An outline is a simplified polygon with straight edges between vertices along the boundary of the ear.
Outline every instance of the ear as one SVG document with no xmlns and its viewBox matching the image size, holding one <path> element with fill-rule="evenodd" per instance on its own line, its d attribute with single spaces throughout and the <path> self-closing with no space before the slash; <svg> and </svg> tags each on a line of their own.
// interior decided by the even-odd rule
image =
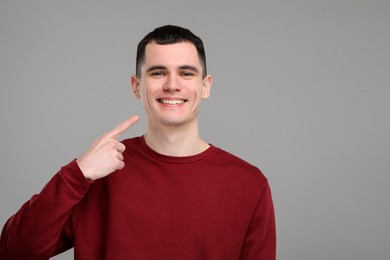
<svg viewBox="0 0 390 260">
<path fill-rule="evenodd" d="M 134 74 L 133 74 L 130 79 L 130 81 L 132 88 L 134 96 L 138 99 L 142 98 L 141 97 L 140 90 L 140 83 L 138 77 Z"/>
<path fill-rule="evenodd" d="M 210 95 L 210 92 L 212 84 L 212 77 L 211 75 L 207 75 L 203 80 L 202 93 L 202 98 L 204 99 L 208 99 Z"/>
</svg>

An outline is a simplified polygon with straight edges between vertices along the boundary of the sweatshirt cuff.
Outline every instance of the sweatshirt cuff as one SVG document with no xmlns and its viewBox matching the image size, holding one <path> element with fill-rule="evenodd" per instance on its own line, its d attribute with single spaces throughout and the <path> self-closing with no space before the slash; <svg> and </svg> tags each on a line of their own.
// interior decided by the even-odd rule
<svg viewBox="0 0 390 260">
<path fill-rule="evenodd" d="M 93 182 L 86 179 L 78 165 L 76 161 L 76 159 L 75 159 L 68 164 L 62 167 L 60 172 L 63 177 L 64 177 L 71 187 L 84 196 L 88 190 L 89 187 Z"/>
</svg>

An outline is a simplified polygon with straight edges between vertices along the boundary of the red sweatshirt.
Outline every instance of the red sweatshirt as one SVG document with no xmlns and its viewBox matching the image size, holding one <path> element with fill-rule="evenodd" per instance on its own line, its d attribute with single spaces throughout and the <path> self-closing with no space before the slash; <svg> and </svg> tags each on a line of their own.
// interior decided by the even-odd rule
<svg viewBox="0 0 390 260">
<path fill-rule="evenodd" d="M 159 154 L 149 148 L 142 137 L 123 140 L 126 147 L 124 154 L 125 168 L 92 183 L 86 180 L 75 161 L 63 167 L 49 182 L 38 195 L 33 196 L 5 225 L 1 234 L 0 251 L 0 259 L 47 259 L 74 246 L 75 260 L 120 259 L 179 259 L 183 260 L 224 259 L 251 259 L 274 260 L 276 252 L 275 219 L 270 189 L 267 180 L 257 168 L 238 158 L 212 145 L 209 149 L 198 155 L 185 157 L 172 157 Z"/>
</svg>

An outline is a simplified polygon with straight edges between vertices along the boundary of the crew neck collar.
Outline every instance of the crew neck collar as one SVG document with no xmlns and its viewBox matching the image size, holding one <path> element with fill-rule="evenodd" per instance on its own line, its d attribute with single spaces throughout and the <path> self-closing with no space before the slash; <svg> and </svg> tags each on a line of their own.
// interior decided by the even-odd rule
<svg viewBox="0 0 390 260">
<path fill-rule="evenodd" d="M 211 146 L 204 151 L 200 153 L 194 155 L 188 156 L 172 156 L 161 154 L 153 150 L 146 144 L 144 136 L 137 137 L 137 139 L 139 145 L 146 154 L 150 156 L 159 161 L 178 164 L 191 163 L 199 161 L 203 159 L 212 153 L 216 148 L 216 147 L 211 144 L 208 144 Z"/>
</svg>

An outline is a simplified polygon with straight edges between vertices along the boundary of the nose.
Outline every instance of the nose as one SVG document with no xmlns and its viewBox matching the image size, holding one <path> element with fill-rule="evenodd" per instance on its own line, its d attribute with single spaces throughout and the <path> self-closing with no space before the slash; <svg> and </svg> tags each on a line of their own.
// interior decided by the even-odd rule
<svg viewBox="0 0 390 260">
<path fill-rule="evenodd" d="M 166 81 L 165 81 L 163 86 L 163 90 L 169 92 L 176 92 L 181 90 L 181 88 L 180 83 L 178 79 L 175 75 L 170 74 L 166 77 Z"/>
</svg>

